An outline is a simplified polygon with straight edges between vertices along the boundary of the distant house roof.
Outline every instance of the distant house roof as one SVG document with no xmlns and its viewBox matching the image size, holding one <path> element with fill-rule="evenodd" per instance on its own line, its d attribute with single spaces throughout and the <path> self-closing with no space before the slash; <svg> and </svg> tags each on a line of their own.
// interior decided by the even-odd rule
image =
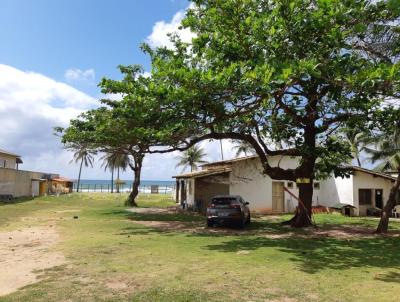
<svg viewBox="0 0 400 302">
<path fill-rule="evenodd" d="M 186 178 L 198 178 L 208 176 L 217 175 L 230 172 L 233 171 L 229 168 L 220 168 L 222 169 L 204 170 L 196 171 L 179 175 L 173 176 L 173 178 L 183 179 Z"/>
<path fill-rule="evenodd" d="M 54 177 L 56 178 L 52 178 L 51 180 L 57 182 L 73 182 L 73 180 L 63 177 Z"/>
<path fill-rule="evenodd" d="M 353 171 L 357 171 L 366 173 L 372 175 L 376 177 L 381 177 L 390 180 L 395 181 L 396 179 L 396 177 L 394 177 L 388 174 L 367 169 L 355 166 L 350 166 L 349 168 Z"/>
<path fill-rule="evenodd" d="M 207 163 L 200 166 L 202 167 L 208 167 L 216 165 L 229 164 L 235 162 L 251 159 L 258 158 L 258 156 L 256 155 L 251 155 L 253 156 L 249 156 L 241 157 L 233 159 L 218 161 L 210 163 Z"/>
<path fill-rule="evenodd" d="M 1 149 L 0 148 L 0 153 L 16 157 L 21 157 L 21 156 L 11 152 Z"/>
</svg>

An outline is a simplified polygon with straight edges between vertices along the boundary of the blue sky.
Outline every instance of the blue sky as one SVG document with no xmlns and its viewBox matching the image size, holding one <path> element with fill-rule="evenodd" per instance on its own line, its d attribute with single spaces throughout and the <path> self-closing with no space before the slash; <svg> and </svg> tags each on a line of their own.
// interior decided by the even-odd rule
<svg viewBox="0 0 400 302">
<path fill-rule="evenodd" d="M 102 75 L 115 78 L 119 76 L 116 66 L 120 64 L 128 64 L 137 63 L 149 68 L 149 59 L 139 50 L 139 45 L 146 40 L 156 22 L 162 20 L 170 20 L 177 11 L 187 8 L 188 4 L 187 0 L 118 0 L 114 1 L 98 0 L 0 0 L 0 36 L 1 40 L 0 57 L 1 62 L 23 70 L 32 70 L 63 82 L 65 69 L 78 68 L 82 70 L 91 69 L 95 70 L 97 81 Z M 98 90 L 96 85 L 80 85 L 74 84 L 83 91 L 95 95 Z"/>
<path fill-rule="evenodd" d="M 146 71 L 150 69 L 148 58 L 140 51 L 139 45 L 145 41 L 154 47 L 162 45 L 168 46 L 167 32 L 176 32 L 189 4 L 187 0 L 117 0 L 113 1 L 97 0 L 0 0 L 0 148 L 22 155 L 24 162 L 20 169 L 57 173 L 72 178 L 76 177 L 78 165 L 69 163 L 72 157 L 71 153 L 64 150 L 58 138 L 53 135 L 53 126 L 67 126 L 69 120 L 85 110 L 97 106 L 101 96 L 97 84 L 102 77 L 121 78 L 116 67 L 120 64 L 142 64 Z M 168 180 L 182 170 L 175 167 L 178 153 L 171 154 L 146 156 L 144 163 L 143 179 Z M 109 173 L 103 171 L 100 163 L 96 161 L 95 168 L 83 171 L 83 179 L 106 179 Z M 220 160 L 219 142 L 202 143 L 208 155 L 208 161 Z M 224 142 L 225 159 L 235 155 L 230 142 Z M 192 36 L 189 30 L 179 32 L 183 40 L 190 40 Z M 129 170 L 121 177 L 127 179 L 133 178 Z"/>
</svg>

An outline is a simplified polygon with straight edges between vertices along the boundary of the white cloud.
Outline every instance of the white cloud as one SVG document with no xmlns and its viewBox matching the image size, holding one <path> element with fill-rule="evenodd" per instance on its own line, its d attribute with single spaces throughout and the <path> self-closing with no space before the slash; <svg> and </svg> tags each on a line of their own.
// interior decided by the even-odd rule
<svg viewBox="0 0 400 302">
<path fill-rule="evenodd" d="M 23 156 L 24 163 L 20 168 L 25 169 L 33 169 L 41 171 L 65 173 L 61 167 L 68 167 L 68 160 L 62 165 L 58 165 L 60 158 L 71 157 L 67 151 L 63 150 L 58 138 L 53 135 L 53 126 L 67 126 L 70 119 L 75 117 L 84 110 L 93 107 L 97 102 L 94 98 L 66 84 L 54 80 L 38 73 L 22 71 L 10 66 L 0 64 L 0 148 L 13 151 Z"/>
<path fill-rule="evenodd" d="M 23 71 L 7 65 L 0 65 L 0 149 L 4 149 L 21 155 L 24 162 L 20 167 L 21 169 L 60 174 L 67 177 L 76 178 L 79 166 L 74 163 L 69 163 L 72 158 L 72 153 L 64 150 L 59 138 L 53 135 L 53 126 L 67 126 L 70 119 L 75 117 L 83 111 L 98 105 L 97 100 L 90 96 L 68 85 L 54 80 L 38 73 Z M 158 180 L 163 179 L 172 180 L 171 176 L 181 173 L 181 168 L 176 168 L 178 151 L 167 154 L 160 154 L 146 155 L 142 174 L 143 180 Z M 100 156 L 96 156 L 94 168 L 85 168 L 82 173 L 82 179 L 108 179 L 110 173 L 104 171 L 99 160 Z M 207 154 L 206 161 L 221 160 L 219 140 L 211 141 L 205 141 L 201 143 Z M 224 158 L 226 159 L 234 157 L 231 141 L 223 140 Z M 133 174 L 129 169 L 121 174 L 121 179 L 132 179 Z"/>
<path fill-rule="evenodd" d="M 91 69 L 83 70 L 75 68 L 71 68 L 71 69 L 66 70 L 64 74 L 65 79 L 69 82 L 77 81 L 82 82 L 94 83 L 95 77 L 95 73 L 94 69 Z"/>
<path fill-rule="evenodd" d="M 153 27 L 152 32 L 147 38 L 147 43 L 152 47 L 160 47 L 165 46 L 169 48 L 173 48 L 173 44 L 171 43 L 170 38 L 167 34 L 173 33 L 177 33 L 180 37 L 183 42 L 191 42 L 191 39 L 196 35 L 187 28 L 179 29 L 182 20 L 185 16 L 186 10 L 180 10 L 175 14 L 170 22 L 163 21 L 157 21 Z M 191 8 L 191 4 L 188 8 Z"/>
</svg>

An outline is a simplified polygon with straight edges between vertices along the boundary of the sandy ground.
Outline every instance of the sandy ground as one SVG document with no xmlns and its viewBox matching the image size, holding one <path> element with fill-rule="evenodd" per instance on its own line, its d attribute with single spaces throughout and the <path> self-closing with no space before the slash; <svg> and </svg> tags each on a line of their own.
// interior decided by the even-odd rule
<svg viewBox="0 0 400 302">
<path fill-rule="evenodd" d="M 34 227 L 22 229 L 14 231 L 0 233 L 0 296 L 11 293 L 24 286 L 37 282 L 37 278 L 41 270 L 46 269 L 63 264 L 65 259 L 62 253 L 52 251 L 52 247 L 58 242 L 59 237 L 54 228 L 51 225 L 43 227 Z"/>
</svg>

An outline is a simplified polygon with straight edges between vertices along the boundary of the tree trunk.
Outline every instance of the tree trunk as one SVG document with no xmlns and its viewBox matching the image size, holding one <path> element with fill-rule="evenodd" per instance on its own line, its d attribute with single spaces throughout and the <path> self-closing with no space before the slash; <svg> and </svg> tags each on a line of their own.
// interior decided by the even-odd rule
<svg viewBox="0 0 400 302">
<path fill-rule="evenodd" d="M 83 157 L 81 160 L 79 172 L 77 185 L 76 192 L 79 192 L 79 188 L 80 184 L 81 174 L 83 163 L 83 159 L 84 161 Z"/>
<path fill-rule="evenodd" d="M 120 193 L 120 178 L 119 180 L 120 172 L 120 167 L 118 167 L 117 170 L 117 179 L 118 183 L 117 181 L 116 187 L 117 193 Z"/>
<path fill-rule="evenodd" d="M 133 168 L 134 174 L 134 179 L 132 185 L 132 190 L 127 199 L 125 203 L 126 206 L 137 207 L 136 198 L 139 192 L 139 188 L 141 179 L 141 171 L 143 159 L 144 156 L 140 154 L 141 155 L 134 155 L 134 158 L 135 164 Z"/>
<path fill-rule="evenodd" d="M 114 178 L 114 167 L 112 167 L 111 172 L 111 193 L 113 193 Z"/>
<path fill-rule="evenodd" d="M 356 156 L 356 159 L 359 167 L 362 167 L 362 165 L 359 157 L 357 153 L 355 156 Z"/>
<path fill-rule="evenodd" d="M 398 190 L 399 192 L 400 184 L 400 170 L 396 181 L 391 189 L 387 202 L 381 214 L 381 218 L 379 224 L 377 228 L 376 233 L 387 233 L 388 229 L 389 222 L 389 218 L 392 212 L 392 211 L 396 204 L 396 197 Z"/>
<path fill-rule="evenodd" d="M 299 184 L 299 199 L 297 211 L 295 215 L 291 220 L 290 223 L 292 227 L 302 228 L 303 227 L 307 227 L 312 225 L 312 207 L 313 185 L 311 177 L 310 179 L 310 183 Z"/>
</svg>

